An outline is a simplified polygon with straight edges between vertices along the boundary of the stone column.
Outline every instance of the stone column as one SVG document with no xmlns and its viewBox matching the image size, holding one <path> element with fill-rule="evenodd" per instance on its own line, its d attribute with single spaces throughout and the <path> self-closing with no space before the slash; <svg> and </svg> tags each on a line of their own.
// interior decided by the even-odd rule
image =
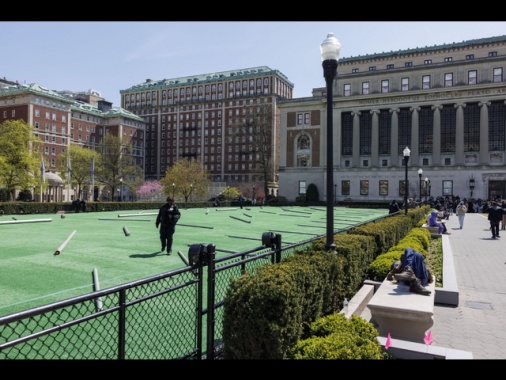
<svg viewBox="0 0 506 380">
<path fill-rule="evenodd" d="M 410 110 L 412 113 L 412 118 L 411 139 L 411 143 L 409 147 L 411 151 L 410 156 L 410 166 L 420 166 L 419 153 L 419 115 L 420 107 L 411 107 Z"/>
<path fill-rule="evenodd" d="M 395 109 L 391 109 L 388 111 L 392 114 L 391 121 L 391 146 L 390 167 L 399 167 L 398 139 L 398 115 L 401 109 L 397 108 Z"/>
<path fill-rule="evenodd" d="M 380 110 L 371 110 L 370 112 L 372 115 L 372 122 L 371 145 L 371 167 L 379 167 L 379 118 Z"/>
<path fill-rule="evenodd" d="M 455 153 L 455 165 L 465 165 L 464 150 L 464 113 L 463 108 L 467 105 L 464 103 L 462 104 L 455 104 L 454 106 L 456 110 L 456 130 Z"/>
<path fill-rule="evenodd" d="M 358 112 L 354 112 L 352 113 L 354 117 L 353 120 L 353 152 L 352 167 L 360 167 L 360 117 L 361 113 L 359 110 Z"/>
<path fill-rule="evenodd" d="M 432 166 L 441 166 L 441 120 L 440 113 L 443 107 L 440 105 L 435 105 L 430 108 L 434 111 L 433 120 L 433 150 L 432 155 L 433 159 Z"/>
<path fill-rule="evenodd" d="M 489 151 L 488 147 L 489 141 L 488 132 L 489 134 L 489 128 L 488 107 L 492 102 L 479 102 L 477 107 L 480 107 L 480 141 L 479 164 L 482 165 L 488 165 L 489 161 L 488 159 L 489 155 Z"/>
</svg>

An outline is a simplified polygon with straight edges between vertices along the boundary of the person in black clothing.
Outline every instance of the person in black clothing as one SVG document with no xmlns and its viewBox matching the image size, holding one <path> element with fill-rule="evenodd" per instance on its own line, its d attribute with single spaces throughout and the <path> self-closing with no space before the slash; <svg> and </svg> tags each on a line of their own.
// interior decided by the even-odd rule
<svg viewBox="0 0 506 380">
<path fill-rule="evenodd" d="M 80 205 L 82 212 L 86 212 L 86 202 L 83 198 L 83 200 L 81 200 Z"/>
<path fill-rule="evenodd" d="M 239 197 L 240 208 L 243 209 L 243 204 L 244 206 L 245 199 L 242 194 Z"/>
<path fill-rule="evenodd" d="M 492 239 L 500 238 L 499 233 L 499 225 L 502 220 L 502 216 L 504 212 L 503 208 L 499 207 L 498 202 L 492 202 L 492 206 L 488 209 L 488 219 L 490 224 L 490 228 L 492 233 Z"/>
<path fill-rule="evenodd" d="M 173 235 L 175 231 L 175 227 L 181 216 L 181 214 L 178 208 L 174 203 L 174 199 L 169 195 L 166 199 L 166 203 L 160 209 L 158 215 L 156 219 L 156 228 L 161 228 L 159 229 L 161 244 L 161 252 L 164 252 L 167 248 L 167 255 L 171 255 L 172 249 Z"/>
</svg>

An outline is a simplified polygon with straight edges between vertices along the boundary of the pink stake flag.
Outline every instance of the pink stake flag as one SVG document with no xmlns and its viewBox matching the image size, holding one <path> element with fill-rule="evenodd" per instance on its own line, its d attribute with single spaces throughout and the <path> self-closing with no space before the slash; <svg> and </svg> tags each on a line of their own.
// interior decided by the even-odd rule
<svg viewBox="0 0 506 380">
<path fill-rule="evenodd" d="M 426 345 L 431 345 L 433 342 L 432 333 L 433 332 L 429 331 L 424 338 L 424 341 Z"/>
<path fill-rule="evenodd" d="M 390 333 L 388 333 L 385 345 L 385 349 L 388 349 L 392 344 L 391 337 Z"/>
</svg>

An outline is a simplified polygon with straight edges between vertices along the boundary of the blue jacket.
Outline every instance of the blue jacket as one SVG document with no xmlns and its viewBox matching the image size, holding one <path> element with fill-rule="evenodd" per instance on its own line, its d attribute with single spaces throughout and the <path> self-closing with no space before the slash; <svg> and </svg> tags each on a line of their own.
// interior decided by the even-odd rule
<svg viewBox="0 0 506 380">
<path fill-rule="evenodd" d="M 407 266 L 411 267 L 415 275 L 421 282 L 422 287 L 428 285 L 428 279 L 429 275 L 426 267 L 424 263 L 424 256 L 410 247 L 407 247 L 401 257 L 401 263 L 403 267 Z M 409 284 L 409 282 L 405 281 L 406 284 Z"/>
</svg>

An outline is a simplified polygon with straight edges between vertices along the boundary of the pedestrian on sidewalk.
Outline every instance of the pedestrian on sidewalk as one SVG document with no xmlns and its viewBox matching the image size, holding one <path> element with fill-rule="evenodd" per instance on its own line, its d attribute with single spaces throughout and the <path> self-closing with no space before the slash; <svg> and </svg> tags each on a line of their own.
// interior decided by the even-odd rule
<svg viewBox="0 0 506 380">
<path fill-rule="evenodd" d="M 463 201 L 460 201 L 456 208 L 456 212 L 455 212 L 459 222 L 460 229 L 462 229 L 464 225 L 464 222 L 465 216 L 467 212 L 467 203 Z"/>
<path fill-rule="evenodd" d="M 506 230 L 506 199 L 503 199 L 501 205 L 504 211 L 503 210 L 502 221 L 501 228 L 502 230 Z"/>
<path fill-rule="evenodd" d="M 494 201 L 493 201 L 491 206 L 488 210 L 488 219 L 490 224 L 492 235 L 492 239 L 500 238 L 499 231 L 499 225 L 502 220 L 502 219 L 504 212 L 503 208 L 499 207 L 499 203 Z"/>
</svg>

